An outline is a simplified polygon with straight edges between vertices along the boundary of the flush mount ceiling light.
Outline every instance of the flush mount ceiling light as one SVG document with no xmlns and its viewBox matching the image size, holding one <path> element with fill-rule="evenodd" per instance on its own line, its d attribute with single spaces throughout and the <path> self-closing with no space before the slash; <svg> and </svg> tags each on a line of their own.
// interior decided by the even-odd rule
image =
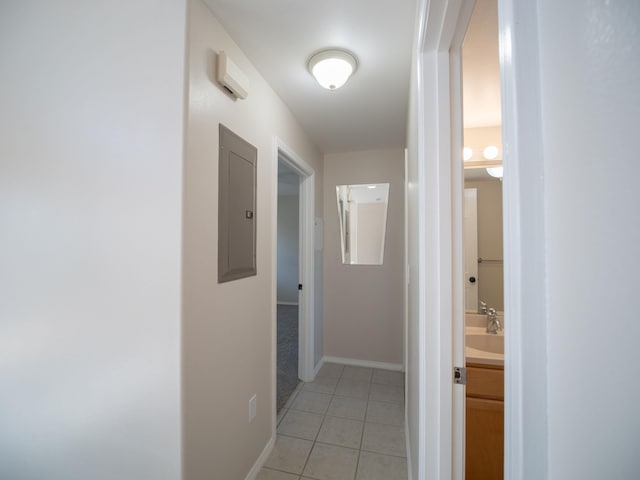
<svg viewBox="0 0 640 480">
<path fill-rule="evenodd" d="M 466 161 L 470 160 L 473 155 L 473 150 L 469 147 L 464 147 L 463 150 L 463 160 Z"/>
<path fill-rule="evenodd" d="M 354 55 L 344 50 L 331 49 L 321 51 L 312 56 L 308 64 L 308 69 L 316 79 L 321 86 L 330 90 L 334 90 L 344 85 L 348 79 L 355 71 L 357 67 L 357 61 Z"/>
</svg>

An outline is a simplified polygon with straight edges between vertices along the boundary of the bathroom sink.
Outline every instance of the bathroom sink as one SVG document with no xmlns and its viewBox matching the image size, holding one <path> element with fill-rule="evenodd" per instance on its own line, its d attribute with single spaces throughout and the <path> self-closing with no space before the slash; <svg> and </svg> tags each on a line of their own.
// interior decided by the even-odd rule
<svg viewBox="0 0 640 480">
<path fill-rule="evenodd" d="M 473 333 L 474 334 L 466 333 L 466 347 L 497 354 L 504 354 L 504 336 L 500 335 Z"/>
</svg>

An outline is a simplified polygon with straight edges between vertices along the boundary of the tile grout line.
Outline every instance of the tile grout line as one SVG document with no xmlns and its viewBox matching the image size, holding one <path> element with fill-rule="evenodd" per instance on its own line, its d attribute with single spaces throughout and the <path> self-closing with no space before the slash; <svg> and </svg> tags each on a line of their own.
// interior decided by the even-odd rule
<svg viewBox="0 0 640 480">
<path fill-rule="evenodd" d="M 311 448 L 303 466 L 302 471 L 300 474 L 300 480 L 304 474 L 306 468 L 308 464 L 310 457 L 313 452 L 317 442 L 317 439 L 324 424 L 326 418 L 326 414 L 333 398 L 333 395 L 331 395 L 331 399 L 329 400 L 329 404 L 322 417 L 322 422 L 321 420 L 320 426 L 316 434 L 312 443 Z"/>
<path fill-rule="evenodd" d="M 360 442 L 357 452 L 356 467 L 353 476 L 353 480 L 357 477 L 357 475 L 359 463 L 361 451 L 362 441 L 364 429 L 364 420 L 363 422 L 363 426 L 361 435 Z M 370 393 L 370 382 L 369 384 L 369 388 L 367 393 L 367 397 L 365 407 L 365 419 L 366 417 L 366 411 L 368 407 L 368 400 Z M 343 374 L 342 374 L 344 377 L 344 371 L 346 370 L 346 366 L 343 370 Z"/>
<path fill-rule="evenodd" d="M 360 466 L 360 459 L 361 457 L 364 438 L 364 434 L 366 425 L 367 415 L 369 404 L 371 393 L 371 387 L 372 383 L 370 380 L 369 387 L 365 408 L 365 414 L 363 422 L 363 426 L 361 435 L 360 444 L 358 451 L 358 456 L 356 464 L 356 469 L 355 473 L 354 480 L 357 478 L 359 466 Z M 371 381 L 373 377 L 373 370 L 371 376 Z"/>
<path fill-rule="evenodd" d="M 339 377 L 325 377 L 327 378 L 336 378 L 336 384 L 331 393 L 325 392 L 318 392 L 311 390 L 304 390 L 305 382 L 300 382 L 299 387 L 295 389 L 292 396 L 298 397 L 301 392 L 306 391 L 313 394 L 328 394 L 329 398 L 329 402 L 326 408 L 322 414 L 322 420 L 313 440 L 311 442 L 311 447 L 305 461 L 300 474 L 293 473 L 295 475 L 301 480 L 308 465 L 312 453 L 317 445 L 319 444 L 354 450 L 358 453 L 353 480 L 357 478 L 360 465 L 360 459 L 363 452 L 378 455 L 385 455 L 396 458 L 407 460 L 406 456 L 397 455 L 372 451 L 363 448 L 366 424 L 368 423 L 380 425 L 394 425 L 372 421 L 368 421 L 368 410 L 371 399 L 373 385 L 379 385 L 402 388 L 402 385 L 397 385 L 374 382 L 375 369 L 371 368 L 371 372 L 367 383 L 368 385 L 364 408 L 364 414 L 362 422 L 362 429 L 359 447 L 355 449 L 332 443 L 319 442 L 318 439 L 324 425 L 328 417 L 358 420 L 347 416 L 342 417 L 334 415 L 329 415 L 329 409 L 336 398 L 357 399 L 358 397 L 341 395 L 335 394 L 342 379 L 356 381 L 361 379 L 345 377 L 345 371 L 348 366 L 344 365 Z M 402 402 L 384 401 L 376 400 L 376 402 L 391 405 L 399 405 L 406 409 L 406 399 L 403 398 Z M 283 473 L 292 474 L 292 472 L 266 467 L 265 468 Z M 278 426 L 291 409 L 291 406 L 276 425 Z M 291 438 L 297 439 L 300 437 L 284 434 L 275 433 Z M 315 413 L 301 411 L 299 412 L 308 413 Z"/>
</svg>

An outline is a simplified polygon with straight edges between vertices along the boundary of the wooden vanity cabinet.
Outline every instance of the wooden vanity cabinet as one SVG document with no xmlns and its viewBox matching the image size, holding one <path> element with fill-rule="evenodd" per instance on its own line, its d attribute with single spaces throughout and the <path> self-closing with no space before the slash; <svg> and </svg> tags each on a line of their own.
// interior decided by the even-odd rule
<svg viewBox="0 0 640 480">
<path fill-rule="evenodd" d="M 475 364 L 467 364 L 466 411 L 466 441 L 465 480 L 502 480 L 504 473 L 503 467 L 504 449 L 504 370 L 502 366 Z"/>
</svg>

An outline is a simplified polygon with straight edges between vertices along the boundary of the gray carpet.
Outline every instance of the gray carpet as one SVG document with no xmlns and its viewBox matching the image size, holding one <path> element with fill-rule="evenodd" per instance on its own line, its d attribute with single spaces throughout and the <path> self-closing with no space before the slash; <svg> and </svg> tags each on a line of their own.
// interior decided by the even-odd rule
<svg viewBox="0 0 640 480">
<path fill-rule="evenodd" d="M 277 312 L 277 412 L 282 408 L 295 389 L 298 383 L 298 306 L 292 305 L 277 305 Z"/>
</svg>

